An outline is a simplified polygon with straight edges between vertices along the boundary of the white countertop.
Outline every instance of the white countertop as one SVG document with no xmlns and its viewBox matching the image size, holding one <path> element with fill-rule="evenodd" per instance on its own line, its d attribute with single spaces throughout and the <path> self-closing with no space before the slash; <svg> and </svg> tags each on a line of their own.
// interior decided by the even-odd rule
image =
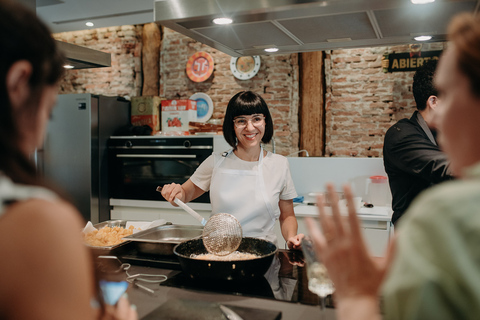
<svg viewBox="0 0 480 320">
<path fill-rule="evenodd" d="M 367 208 L 362 206 L 357 212 L 360 219 L 363 220 L 389 221 L 390 221 L 393 212 L 390 206 L 376 206 L 372 208 Z M 294 208 L 295 215 L 299 217 L 314 216 L 318 216 L 318 209 L 316 205 L 296 204 Z M 342 215 L 347 215 L 346 210 L 342 210 Z M 330 208 L 326 206 L 327 214 Z"/>
</svg>

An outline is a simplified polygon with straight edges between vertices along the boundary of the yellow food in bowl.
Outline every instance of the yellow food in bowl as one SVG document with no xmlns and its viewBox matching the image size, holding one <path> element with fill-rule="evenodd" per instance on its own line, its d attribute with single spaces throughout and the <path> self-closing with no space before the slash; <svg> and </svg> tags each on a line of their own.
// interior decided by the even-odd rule
<svg viewBox="0 0 480 320">
<path fill-rule="evenodd" d="M 133 234 L 134 226 L 130 226 L 128 229 L 121 227 L 110 227 L 106 226 L 100 229 L 92 231 L 84 235 L 84 239 L 87 244 L 93 246 L 112 246 L 123 242 L 122 238 L 129 235 Z"/>
</svg>

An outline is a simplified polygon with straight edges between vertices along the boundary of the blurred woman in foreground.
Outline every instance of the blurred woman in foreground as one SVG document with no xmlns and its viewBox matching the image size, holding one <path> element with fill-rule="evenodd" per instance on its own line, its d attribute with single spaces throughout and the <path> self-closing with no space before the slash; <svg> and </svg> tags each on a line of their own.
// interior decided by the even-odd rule
<svg viewBox="0 0 480 320">
<path fill-rule="evenodd" d="M 137 319 L 137 314 L 125 298 L 121 298 L 117 306 L 106 306 L 100 310 L 101 299 L 97 299 L 92 260 L 81 236 L 81 231 L 84 223 L 75 208 L 43 185 L 36 176 L 35 168 L 29 158 L 36 149 L 41 146 L 49 116 L 56 101 L 59 80 L 63 77 L 63 60 L 48 29 L 37 19 L 36 15 L 17 3 L 5 0 L 0 0 L 0 31 L 1 35 L 0 66 L 0 245 L 1 249 L 0 278 L 0 319 L 70 319 Z"/>
<path fill-rule="evenodd" d="M 323 206 L 319 206 L 322 223 L 322 231 L 312 220 L 308 221 L 308 226 L 315 243 L 318 256 L 323 260 L 336 287 L 335 299 L 338 319 L 439 319 L 477 319 L 480 312 L 480 252 L 478 248 L 480 239 L 480 18 L 466 13 L 453 19 L 449 29 L 450 45 L 441 58 L 435 79 L 442 101 L 442 108 L 435 121 L 440 133 L 440 142 L 444 151 L 448 154 L 454 172 L 463 179 L 437 186 L 425 192 L 414 202 L 397 228 L 395 252 L 390 248 L 385 264 L 378 263 L 368 253 L 360 232 L 358 220 L 354 211 L 350 209 L 348 219 L 340 217 L 338 207 L 334 208 L 332 216 L 326 216 Z M 344 187 L 350 208 L 353 208 L 352 194 L 349 187 Z"/>
</svg>

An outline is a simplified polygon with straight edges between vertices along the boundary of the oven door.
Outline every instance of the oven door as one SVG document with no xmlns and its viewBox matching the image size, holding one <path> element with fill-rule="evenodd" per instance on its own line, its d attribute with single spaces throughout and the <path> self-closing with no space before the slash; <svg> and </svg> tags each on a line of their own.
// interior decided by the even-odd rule
<svg viewBox="0 0 480 320">
<path fill-rule="evenodd" d="M 172 183 L 182 184 L 187 181 L 201 163 L 212 153 L 212 149 L 206 148 L 195 149 L 189 148 L 179 148 L 175 149 L 163 148 L 145 148 L 139 147 L 134 149 L 118 148 L 111 148 L 109 157 L 110 169 L 109 167 L 110 178 L 109 180 L 110 198 L 120 199 L 165 201 L 161 194 L 156 191 L 157 186 L 161 186 Z M 192 202 L 210 203 L 208 192 Z"/>
</svg>

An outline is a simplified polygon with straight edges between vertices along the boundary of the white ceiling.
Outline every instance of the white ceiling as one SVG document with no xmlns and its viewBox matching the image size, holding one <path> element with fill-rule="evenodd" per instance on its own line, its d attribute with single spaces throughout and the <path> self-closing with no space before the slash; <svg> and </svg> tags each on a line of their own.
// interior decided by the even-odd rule
<svg viewBox="0 0 480 320">
<path fill-rule="evenodd" d="M 88 20 L 95 24 L 92 28 L 149 23 L 154 21 L 153 6 L 154 8 L 153 0 L 36 0 L 37 15 L 49 26 L 53 33 L 73 31 L 89 29 L 85 24 Z"/>
</svg>

